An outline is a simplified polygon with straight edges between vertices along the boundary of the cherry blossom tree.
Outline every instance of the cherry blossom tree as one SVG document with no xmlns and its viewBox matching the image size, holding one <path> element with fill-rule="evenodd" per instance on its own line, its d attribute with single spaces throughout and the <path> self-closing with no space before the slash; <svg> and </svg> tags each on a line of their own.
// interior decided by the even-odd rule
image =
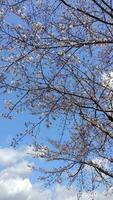
<svg viewBox="0 0 113 200">
<path fill-rule="evenodd" d="M 33 157 L 41 158 L 50 163 L 49 168 L 41 169 L 41 174 L 44 172 L 42 179 L 47 180 L 51 183 L 55 182 L 78 183 L 80 190 L 84 189 L 92 190 L 102 184 L 109 187 L 112 186 L 113 174 L 113 86 L 113 6 L 111 0 L 84 0 L 74 1 L 60 0 L 56 1 L 36 0 L 1 0 L 0 5 L 0 48 L 1 52 L 0 59 L 0 90 L 4 94 L 10 93 L 10 99 L 4 102 L 8 112 L 0 114 L 4 117 L 11 119 L 14 113 L 22 112 L 29 110 L 31 114 L 36 116 L 36 122 L 27 124 L 26 127 L 31 126 L 26 131 L 18 135 L 12 141 L 13 146 L 17 145 L 27 134 L 31 134 L 35 138 L 34 149 Z M 48 146 L 41 146 L 37 141 L 35 130 L 41 123 L 45 123 L 48 128 L 55 124 L 53 123 L 58 123 L 61 131 L 55 133 L 58 139 L 49 139 Z"/>
</svg>

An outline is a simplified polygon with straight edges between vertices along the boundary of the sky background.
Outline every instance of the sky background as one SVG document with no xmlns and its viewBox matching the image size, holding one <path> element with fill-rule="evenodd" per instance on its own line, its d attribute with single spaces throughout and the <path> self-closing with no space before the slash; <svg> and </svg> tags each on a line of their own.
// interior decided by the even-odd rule
<svg viewBox="0 0 113 200">
<path fill-rule="evenodd" d="M 25 121 L 37 119 L 26 112 L 17 115 L 14 113 L 14 118 L 11 120 L 5 119 L 0 117 L 0 200 L 63 200 L 78 200 L 79 197 L 77 193 L 76 188 L 73 187 L 69 190 L 63 185 L 56 184 L 56 185 L 49 187 L 51 188 L 46 188 L 38 181 L 37 176 L 37 172 L 33 170 L 35 167 L 38 168 L 38 161 L 34 160 L 30 155 L 32 152 L 32 147 L 27 146 L 32 142 L 30 137 L 25 138 L 23 142 L 21 142 L 19 146 L 15 149 L 10 147 L 13 136 L 14 138 L 18 132 L 19 133 L 24 130 L 25 126 L 24 125 Z M 92 194 L 83 192 L 82 200 L 92 200 L 92 196 L 96 200 L 113 200 L 112 187 L 107 196 L 104 191 L 99 192 L 95 191 Z M 50 129 L 47 129 L 43 123 L 41 129 L 41 139 L 44 139 L 45 141 L 48 136 L 55 139 L 57 136 L 57 131 L 59 131 L 59 127 L 55 125 Z M 4 110 L 5 100 L 9 98 L 10 94 L 6 96 L 0 95 L 0 103 L 1 113 L 8 112 Z M 8 21 L 12 21 L 12 16 L 10 16 Z M 18 23 L 17 18 L 14 22 Z"/>
</svg>

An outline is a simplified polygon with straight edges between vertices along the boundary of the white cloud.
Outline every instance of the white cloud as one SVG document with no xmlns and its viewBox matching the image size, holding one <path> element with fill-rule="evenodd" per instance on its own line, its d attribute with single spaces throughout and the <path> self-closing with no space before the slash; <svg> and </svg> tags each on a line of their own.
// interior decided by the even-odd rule
<svg viewBox="0 0 113 200">
<path fill-rule="evenodd" d="M 51 200 L 51 191 L 49 190 L 40 188 L 38 184 L 32 184 L 30 180 L 30 176 L 32 173 L 33 169 L 32 166 L 35 165 L 27 160 L 29 156 L 28 153 L 29 151 L 32 152 L 32 148 L 28 147 L 17 150 L 16 150 L 9 148 L 10 149 L 6 148 L 0 149 L 0 164 L 1 166 L 5 166 L 5 168 L 1 170 L 0 175 L 0 200 L 46 200 Z"/>
<path fill-rule="evenodd" d="M 41 159 L 46 155 L 49 153 L 49 148 L 46 146 L 41 146 L 41 145 L 37 147 L 31 146 L 26 147 L 26 150 L 27 154 Z"/>
<path fill-rule="evenodd" d="M 18 177 L 14 178 L 10 178 L 7 180 L 3 180 L 5 179 L 0 180 L 0 200 L 50 200 L 51 198 L 51 192 L 48 190 L 46 190 L 42 191 L 38 185 L 32 184 L 28 178 L 23 179 Z"/>
<path fill-rule="evenodd" d="M 71 189 L 67 189 L 66 187 L 59 185 L 56 186 L 55 195 L 55 200 L 79 200 L 77 199 L 84 200 L 92 200 L 90 199 L 99 200 L 113 200 L 113 188 L 110 189 L 108 193 L 107 193 L 103 191 L 94 191 L 90 193 L 91 192 L 84 192 L 81 194 L 77 194 L 77 193 L 76 189 L 72 188 Z"/>
<path fill-rule="evenodd" d="M 113 71 L 108 72 L 110 73 L 104 73 L 102 76 L 102 81 L 103 85 L 108 87 L 112 89 L 113 89 Z"/>
<path fill-rule="evenodd" d="M 30 177 L 32 173 L 32 167 L 33 163 L 28 160 L 29 156 L 29 153 L 33 152 L 32 151 L 32 147 L 23 148 L 18 150 L 16 150 L 9 148 L 0 149 L 0 164 L 1 166 L 5 165 L 5 168 L 1 170 L 0 175 L 0 200 L 63 200 L 77 200 L 77 192 L 75 188 L 70 188 L 70 190 L 69 190 L 65 187 L 61 185 L 56 185 L 54 191 L 47 189 L 42 188 L 38 183 L 35 183 L 35 184 L 31 182 Z M 113 188 L 111 188 L 107 197 L 105 193 L 106 192 L 100 192 L 94 191 L 94 196 L 92 197 L 96 200 L 112 200 L 113 198 L 113 194 L 112 190 Z M 92 194 L 84 192 L 81 198 L 81 200 L 90 200 L 92 195 Z"/>
<path fill-rule="evenodd" d="M 1 179 L 0 182 L 0 200 L 8 200 L 12 199 L 10 200 L 16 199 L 16 200 L 18 199 L 19 200 L 19 196 L 20 197 L 21 197 L 20 199 L 22 200 L 26 199 L 27 200 L 28 194 L 29 196 L 29 191 L 31 190 L 32 186 L 29 180 L 28 179 L 24 179 L 17 177 L 13 178 L 11 178 L 4 180 L 6 179 Z"/>
<path fill-rule="evenodd" d="M 92 160 L 93 163 L 98 165 L 99 167 L 103 167 L 104 165 L 104 169 L 109 169 L 109 161 L 106 159 L 99 157 Z"/>
<path fill-rule="evenodd" d="M 59 185 L 56 186 L 55 195 L 55 199 L 58 200 L 63 200 L 61 199 L 66 200 L 77 200 L 76 193 L 77 192 L 73 189 L 71 188 L 69 191 L 66 187 Z"/>
<path fill-rule="evenodd" d="M 14 164 L 19 161 L 24 159 L 28 157 L 34 153 L 34 149 L 33 146 L 26 146 L 28 147 L 24 147 L 20 149 L 14 150 L 16 149 L 10 148 L 0 148 L 0 165 L 6 166 Z"/>
<path fill-rule="evenodd" d="M 7 165 L 5 166 L 10 165 L 25 157 L 25 153 L 22 152 L 22 150 L 15 150 L 11 148 L 0 148 L 0 165 Z"/>
<path fill-rule="evenodd" d="M 0 177 L 7 178 L 16 176 L 20 176 L 24 178 L 29 176 L 32 172 L 32 168 L 33 164 L 28 162 L 29 161 L 22 161 L 22 162 L 15 164 L 12 166 L 8 167 L 5 169 L 1 171 L 0 176 Z"/>
</svg>

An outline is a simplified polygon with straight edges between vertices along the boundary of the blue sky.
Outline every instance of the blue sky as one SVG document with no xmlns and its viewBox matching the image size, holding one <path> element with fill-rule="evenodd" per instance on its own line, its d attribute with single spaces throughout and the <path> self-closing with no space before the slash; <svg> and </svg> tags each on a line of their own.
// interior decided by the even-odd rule
<svg viewBox="0 0 113 200">
<path fill-rule="evenodd" d="M 39 165 L 39 161 L 43 167 L 43 160 L 33 159 L 32 156 L 34 153 L 33 147 L 28 145 L 31 144 L 34 139 L 30 136 L 25 137 L 23 141 L 22 140 L 15 150 L 10 146 L 13 137 L 17 137 L 15 135 L 25 130 L 25 125 L 24 127 L 25 122 L 30 120 L 34 122 L 37 122 L 37 117 L 32 115 L 27 111 L 17 114 L 14 110 L 12 120 L 0 117 L 0 200 L 58 200 L 77 200 L 77 192 L 75 187 L 71 187 L 69 191 L 64 185 L 55 184 L 49 188 L 45 188 L 38 180 L 37 171 L 34 170 L 35 168 L 38 169 Z M 56 139 L 59 137 L 59 123 L 58 119 L 55 124 L 51 128 L 47 128 L 43 122 L 39 129 L 36 130 L 39 136 L 39 142 L 44 141 L 45 145 L 48 137 Z M 112 187 L 106 197 L 104 191 L 98 192 L 100 191 L 94 191 L 93 194 L 95 200 L 113 200 Z M 11 92 L 10 94 L 1 95 L 0 105 L 1 113 L 6 113 L 9 111 L 6 109 L 4 109 L 5 103 L 6 100 L 10 99 Z M 22 23 L 16 17 L 9 15 L 7 21 L 14 24 Z M 83 192 L 82 200 L 86 200 L 90 199 L 91 194 Z M 15 96 L 11 97 L 16 102 Z M 63 137 L 66 137 L 67 132 Z"/>
</svg>

